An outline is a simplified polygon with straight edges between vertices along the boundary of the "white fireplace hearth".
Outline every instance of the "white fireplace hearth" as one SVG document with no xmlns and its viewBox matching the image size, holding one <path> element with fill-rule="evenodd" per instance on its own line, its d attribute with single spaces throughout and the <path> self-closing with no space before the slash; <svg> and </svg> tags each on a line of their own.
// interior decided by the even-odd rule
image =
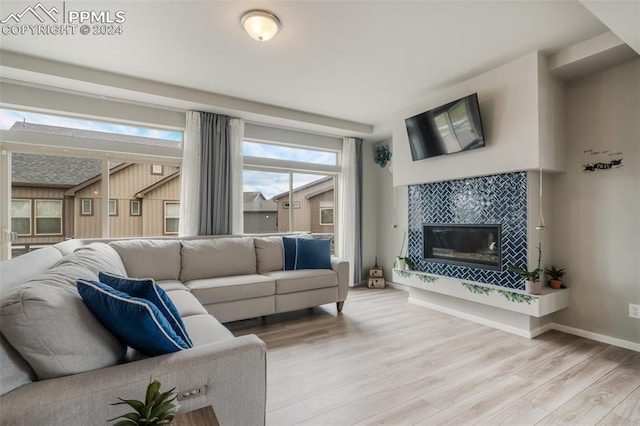
<svg viewBox="0 0 640 426">
<path fill-rule="evenodd" d="M 531 295 L 522 291 L 499 286 L 416 271 L 393 269 L 393 282 L 409 288 L 409 302 L 421 305 L 485 325 L 525 337 L 532 338 L 552 328 L 549 314 L 565 308 L 569 305 L 570 290 L 568 288 L 556 290 L 545 287 L 541 295 Z"/>
</svg>

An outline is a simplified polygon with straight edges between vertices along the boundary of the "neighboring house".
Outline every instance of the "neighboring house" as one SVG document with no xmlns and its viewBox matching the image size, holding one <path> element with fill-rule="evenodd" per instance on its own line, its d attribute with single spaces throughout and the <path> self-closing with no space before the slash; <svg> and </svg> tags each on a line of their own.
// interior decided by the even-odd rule
<svg viewBox="0 0 640 426">
<path fill-rule="evenodd" d="M 268 233 L 277 232 L 278 218 L 278 210 L 277 203 L 271 199 L 267 200 L 261 192 L 253 191 L 255 192 L 243 192 L 243 199 L 244 221 L 244 232 L 249 234 L 256 233 Z"/>
<path fill-rule="evenodd" d="M 20 234 L 14 245 L 32 245 L 56 243 L 68 238 L 81 238 L 100 237 L 102 233 L 100 216 L 102 199 L 100 194 L 102 179 L 99 160 L 24 154 L 13 154 L 12 159 L 13 178 L 12 187 L 12 229 Z M 112 163 L 110 169 L 109 196 L 109 237 L 138 236 L 152 236 L 177 234 L 180 191 L 179 168 L 175 166 L 123 163 Z M 38 174 L 39 170 L 46 170 L 48 175 Z"/>
<path fill-rule="evenodd" d="M 334 192 L 335 183 L 333 177 L 326 177 L 294 189 L 291 201 L 288 191 L 273 197 L 278 207 L 278 232 L 297 231 L 334 234 L 334 202 Z M 293 226 L 291 230 L 289 224 L 291 211 L 293 218 Z"/>
</svg>

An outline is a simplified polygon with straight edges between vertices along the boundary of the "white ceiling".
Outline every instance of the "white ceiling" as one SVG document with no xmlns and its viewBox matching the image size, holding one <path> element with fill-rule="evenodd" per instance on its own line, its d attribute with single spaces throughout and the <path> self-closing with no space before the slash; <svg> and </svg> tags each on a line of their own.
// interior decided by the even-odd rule
<svg viewBox="0 0 640 426">
<path fill-rule="evenodd" d="M 249 100 L 384 128 L 394 112 L 418 101 L 431 90 L 466 79 L 536 50 L 550 53 L 605 32 L 607 28 L 577 1 L 351 1 L 256 1 L 252 2 L 138 1 L 116 2 L 66 2 L 67 8 L 95 10 L 126 11 L 123 35 L 101 36 L 0 36 L 0 47 L 4 50 Z M 282 32 L 269 42 L 259 43 L 248 37 L 239 24 L 241 13 L 252 8 L 268 9 L 277 15 L 283 24 Z M 22 10 L 28 2 L 2 2 L 2 19 L 10 12 Z"/>
</svg>

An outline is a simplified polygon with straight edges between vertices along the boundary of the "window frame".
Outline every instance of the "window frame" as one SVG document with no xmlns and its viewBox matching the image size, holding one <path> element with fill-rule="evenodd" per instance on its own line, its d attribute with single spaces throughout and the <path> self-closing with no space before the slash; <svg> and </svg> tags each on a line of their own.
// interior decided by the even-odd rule
<svg viewBox="0 0 640 426">
<path fill-rule="evenodd" d="M 130 202 L 130 208 L 129 213 L 130 211 L 130 216 L 134 217 L 138 217 L 142 216 L 142 201 L 138 199 L 131 199 Z M 137 213 L 134 213 L 134 211 L 133 207 L 136 203 L 138 206 Z"/>
<path fill-rule="evenodd" d="M 119 216 L 118 211 L 118 199 L 109 199 L 108 202 L 108 216 L 110 217 L 114 217 Z M 112 203 L 112 201 L 114 206 L 113 213 L 111 209 Z"/>
<path fill-rule="evenodd" d="M 34 213 L 33 206 L 34 206 L 33 199 L 27 198 L 15 198 L 17 199 L 11 198 L 11 205 L 15 201 L 24 201 L 28 202 L 29 210 L 29 217 L 20 216 L 16 219 L 24 219 L 28 218 L 29 228 L 29 234 L 18 234 L 19 237 L 25 237 L 32 236 L 34 231 L 33 220 Z M 11 223 L 15 217 L 11 213 L 10 218 Z M 13 225 L 12 230 L 13 232 Z"/>
<path fill-rule="evenodd" d="M 150 167 L 150 174 L 153 175 L 164 175 L 164 166 L 161 164 L 151 164 Z M 158 167 L 161 169 L 158 171 L 156 171 L 156 167 Z"/>
<path fill-rule="evenodd" d="M 94 215 L 93 210 L 93 199 L 89 198 L 80 198 L 80 216 L 92 216 Z M 84 205 L 85 201 L 89 203 L 89 211 L 87 214 L 84 209 Z"/>
<path fill-rule="evenodd" d="M 33 212 L 33 219 L 34 223 L 33 232 L 33 236 L 60 236 L 64 234 L 64 204 L 62 199 L 52 199 L 41 198 L 37 199 L 34 199 Z M 49 216 L 39 217 L 37 213 L 37 207 L 38 202 L 56 202 L 60 204 L 60 216 L 58 217 Z M 60 222 L 60 233 L 38 233 L 38 218 L 50 219 L 55 218 L 59 218 Z"/>
<path fill-rule="evenodd" d="M 335 208 L 334 206 L 330 207 L 321 207 L 323 206 L 319 207 L 319 224 L 322 226 L 335 226 Z M 323 223 L 322 218 L 323 220 L 323 214 L 322 216 L 323 211 L 327 211 L 325 210 L 332 210 L 332 217 L 333 221 L 330 223 Z"/>
<path fill-rule="evenodd" d="M 170 200 L 163 200 L 163 234 L 166 235 L 177 235 L 179 232 L 179 230 L 175 232 L 167 232 L 167 219 L 178 219 L 178 225 L 180 219 L 179 215 L 177 216 L 167 216 L 167 211 L 166 209 L 168 204 L 177 204 L 179 209 L 180 203 L 180 201 Z"/>
</svg>

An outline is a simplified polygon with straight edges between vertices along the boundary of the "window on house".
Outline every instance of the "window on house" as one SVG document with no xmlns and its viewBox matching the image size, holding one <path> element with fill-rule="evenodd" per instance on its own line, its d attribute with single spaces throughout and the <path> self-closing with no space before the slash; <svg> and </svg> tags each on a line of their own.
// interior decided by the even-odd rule
<svg viewBox="0 0 640 426">
<path fill-rule="evenodd" d="M 179 229 L 179 214 L 180 206 L 179 202 L 171 201 L 164 201 L 164 234 L 177 234 Z"/>
<path fill-rule="evenodd" d="M 118 201 L 114 199 L 109 199 L 108 212 L 110 217 L 111 216 L 117 216 L 118 214 Z"/>
<path fill-rule="evenodd" d="M 319 203 L 320 207 L 320 225 L 334 225 L 334 203 L 325 201 Z"/>
<path fill-rule="evenodd" d="M 141 214 L 141 201 L 139 200 L 130 200 L 130 215 L 133 216 L 140 216 Z"/>
<path fill-rule="evenodd" d="M 81 211 L 80 214 L 84 216 L 89 216 L 93 214 L 93 200 L 91 199 L 81 199 L 80 202 L 81 207 Z"/>
<path fill-rule="evenodd" d="M 163 175 L 163 166 L 161 165 L 151 165 L 151 174 L 154 175 Z"/>
<path fill-rule="evenodd" d="M 61 235 L 63 231 L 62 226 L 62 200 L 35 200 L 35 235 Z"/>
<path fill-rule="evenodd" d="M 25 199 L 14 199 L 11 203 L 11 230 L 18 233 L 19 236 L 26 236 L 31 235 L 31 219 L 32 205 L 31 200 Z"/>
</svg>

